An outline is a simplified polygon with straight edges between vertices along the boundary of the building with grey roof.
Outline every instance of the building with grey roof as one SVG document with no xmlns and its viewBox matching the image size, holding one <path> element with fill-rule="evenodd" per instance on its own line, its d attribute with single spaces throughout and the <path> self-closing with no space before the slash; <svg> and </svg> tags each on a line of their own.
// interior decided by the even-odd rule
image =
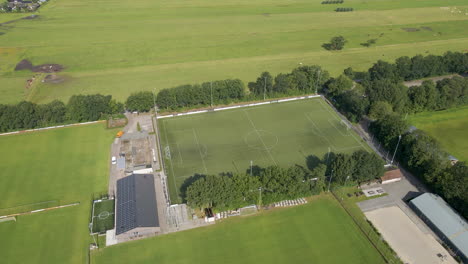
<svg viewBox="0 0 468 264">
<path fill-rule="evenodd" d="M 122 238 L 133 239 L 155 235 L 160 232 L 160 227 L 158 217 L 156 198 L 154 179 L 153 175 L 149 174 L 133 174 L 117 181 L 116 202 L 116 215 L 115 219 L 116 233 L 117 238 L 121 239 Z"/>
<path fill-rule="evenodd" d="M 431 193 L 425 193 L 413 199 L 409 203 L 415 212 L 419 215 L 422 220 L 424 220 L 454 253 L 461 257 L 464 262 L 468 261 L 468 222 L 456 212 L 440 197 Z"/>
</svg>

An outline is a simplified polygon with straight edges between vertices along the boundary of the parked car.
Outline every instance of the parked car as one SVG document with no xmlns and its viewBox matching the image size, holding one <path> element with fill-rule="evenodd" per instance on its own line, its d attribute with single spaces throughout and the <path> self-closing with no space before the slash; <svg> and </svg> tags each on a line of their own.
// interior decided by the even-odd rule
<svg viewBox="0 0 468 264">
<path fill-rule="evenodd" d="M 111 163 L 115 165 L 117 162 L 116 158 L 117 157 L 113 156 L 111 161 L 113 162 Z"/>
</svg>

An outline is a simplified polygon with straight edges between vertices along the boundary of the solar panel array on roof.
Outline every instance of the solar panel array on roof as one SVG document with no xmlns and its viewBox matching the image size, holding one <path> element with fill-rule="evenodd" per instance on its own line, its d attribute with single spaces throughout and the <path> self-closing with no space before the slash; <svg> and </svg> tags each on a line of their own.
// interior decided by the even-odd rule
<svg viewBox="0 0 468 264">
<path fill-rule="evenodd" d="M 427 220 L 436 230 L 442 238 L 452 245 L 457 254 L 461 255 L 466 261 L 468 254 L 468 224 L 466 220 L 458 214 L 440 197 L 431 193 L 426 193 L 417 197 L 410 201 L 410 205 L 418 211 L 424 216 L 423 219 Z"/>
<path fill-rule="evenodd" d="M 138 175 L 134 174 L 118 180 L 117 182 L 116 229 L 116 235 L 126 232 L 138 227 L 159 227 L 159 223 L 157 213 L 157 209 L 153 175 L 144 174 Z"/>
</svg>

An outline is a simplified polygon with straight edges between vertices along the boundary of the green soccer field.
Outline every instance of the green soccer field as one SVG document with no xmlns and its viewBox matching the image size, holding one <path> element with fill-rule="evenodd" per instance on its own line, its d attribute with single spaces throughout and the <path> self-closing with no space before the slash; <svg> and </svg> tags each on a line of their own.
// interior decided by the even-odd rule
<svg viewBox="0 0 468 264">
<path fill-rule="evenodd" d="M 267 70 L 274 74 L 290 71 L 300 63 L 321 65 L 335 76 L 350 65 L 357 70 L 365 70 L 379 59 L 392 60 L 399 56 L 431 53 L 440 54 L 449 50 L 462 51 L 468 46 L 466 10 L 468 6 L 466 0 L 348 0 L 342 5 L 323 5 L 321 0 L 228 0 L 224 1 L 204 0 L 126 0 L 110 1 L 72 0 L 52 0 L 45 6 L 40 8 L 36 19 L 23 20 L 0 26 L 0 69 L 0 103 L 11 103 L 26 99 L 36 102 L 46 102 L 56 99 L 67 100 L 72 94 L 93 93 L 111 94 L 117 99 L 124 100 L 131 92 L 166 88 L 176 85 L 229 78 L 239 78 L 246 82 L 254 80 L 262 72 Z M 58 75 L 65 77 L 61 83 L 37 83 L 30 88 L 25 88 L 26 80 L 32 77 L 32 72 L 14 72 L 14 67 L 22 59 L 30 59 L 34 64 L 51 63 L 62 64 L 66 69 Z M 337 35 L 343 35 L 348 41 L 343 51 L 326 51 L 321 46 Z M 0 14 L 0 22 L 17 19 L 21 14 Z M 333 11 L 338 7 L 352 7 L 356 11 L 339 13 Z M 376 44 L 368 48 L 360 45 L 371 39 L 376 39 Z"/>
<path fill-rule="evenodd" d="M 378 264 L 384 261 L 341 207 L 331 196 L 322 196 L 305 205 L 284 209 L 263 212 L 258 215 L 246 217 L 236 217 L 225 220 L 215 225 L 166 235 L 105 248 L 92 254 L 92 262 L 97 264 L 112 263 L 131 263 L 135 264 L 146 263 L 176 264 L 195 263 L 215 264 L 220 263 L 227 264 L 242 263 L 246 264 L 295 263 L 334 264 L 338 263 L 357 264 L 367 263 Z"/>
<path fill-rule="evenodd" d="M 76 206 L 17 217 L 17 221 L 0 223 L 0 263 L 15 263 L 60 263 L 81 264 L 86 262 L 89 245 L 92 241 L 88 226 L 90 219 L 93 194 L 107 192 L 109 161 L 109 148 L 115 134 L 115 130 L 105 130 L 105 123 L 98 124 L 28 133 L 20 135 L 0 136 L 0 193 L 2 197 L 0 201 L 0 209 L 47 201 L 59 201 L 61 205 L 77 202 L 81 203 Z M 27 208 L 22 206 L 18 208 Z"/>
<path fill-rule="evenodd" d="M 104 200 L 100 202 L 96 202 L 94 205 L 93 217 L 92 224 L 93 224 L 92 229 L 92 233 L 102 233 L 108 230 L 113 229 L 114 225 L 114 199 L 110 200 Z"/>
<path fill-rule="evenodd" d="M 166 170 L 169 175 L 169 185 L 172 204 L 179 202 L 180 187 L 186 179 L 195 174 L 215 174 L 225 172 L 244 172 L 249 169 L 251 160 L 253 165 L 263 167 L 271 165 L 289 166 L 295 164 L 306 166 L 307 156 L 314 155 L 321 158 L 329 151 L 337 153 L 342 152 L 351 152 L 368 147 L 352 130 L 348 130 L 339 117 L 324 100 L 317 98 L 230 110 L 163 119 L 158 120 L 163 154 L 165 161 Z"/>
<path fill-rule="evenodd" d="M 426 131 L 427 133 L 435 138 L 448 153 L 454 156 L 461 161 L 468 162 L 468 140 L 466 140 L 468 128 L 468 106 L 457 108 L 442 111 L 423 113 L 414 115 L 409 118 L 409 123 L 415 126 L 419 129 Z"/>
</svg>

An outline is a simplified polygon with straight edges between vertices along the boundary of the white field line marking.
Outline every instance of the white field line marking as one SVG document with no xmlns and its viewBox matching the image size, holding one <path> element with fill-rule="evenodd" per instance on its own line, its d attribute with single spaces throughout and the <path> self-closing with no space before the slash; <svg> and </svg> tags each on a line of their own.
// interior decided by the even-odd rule
<svg viewBox="0 0 468 264">
<path fill-rule="evenodd" d="M 99 121 L 94 121 L 79 123 L 70 124 L 64 125 L 60 125 L 49 127 L 40 128 L 23 130 L 10 132 L 2 133 L 0 133 L 0 136 L 17 134 L 21 134 L 23 133 L 40 131 L 45 130 L 60 128 L 75 126 L 87 125 L 92 124 L 103 122 L 105 122 L 105 120 L 97 120 Z"/>
<path fill-rule="evenodd" d="M 206 165 L 203 157 L 202 154 L 200 147 L 200 146 L 196 132 L 194 128 L 192 128 L 194 137 L 196 141 L 197 147 L 199 151 L 200 157 L 201 157 L 203 166 L 206 174 L 208 173 Z"/>
<path fill-rule="evenodd" d="M 347 134 L 346 134 L 342 132 L 341 131 L 329 118 L 327 121 L 343 136 L 349 137 L 350 135 L 349 131 Z"/>
<path fill-rule="evenodd" d="M 176 142 L 177 149 L 178 151 L 181 164 L 182 168 L 184 163 L 183 160 L 181 153 L 179 144 Z"/>
<path fill-rule="evenodd" d="M 320 137 L 325 139 L 331 147 L 332 148 L 335 150 L 337 150 L 337 149 L 333 143 L 324 135 L 323 134 L 319 128 L 313 120 L 309 117 L 307 113 L 305 113 L 306 118 L 314 127 L 316 131 L 317 132 L 311 131 L 315 134 Z"/>
<path fill-rule="evenodd" d="M 177 188 L 176 181 L 176 177 L 174 171 L 172 159 L 172 157 L 170 157 L 169 160 L 170 160 L 172 176 L 173 180 L 174 188 L 176 192 L 176 195 L 179 196 L 179 194 Z M 169 142 L 167 138 L 167 133 L 166 126 L 163 122 L 164 132 L 167 146 L 169 146 Z"/>
<path fill-rule="evenodd" d="M 338 114 L 334 112 L 333 112 L 329 109 L 328 108 L 329 106 L 324 103 L 323 100 L 319 100 L 319 101 L 323 108 L 324 108 L 336 119 L 341 122 L 342 120 L 344 120 L 337 116 Z M 356 136 L 354 134 L 354 130 L 350 133 L 353 138 L 362 148 L 366 149 L 366 147 L 362 144 L 360 140 L 356 138 Z M 345 120 L 343 121 L 347 122 L 349 121 Z M 325 104 L 325 106 L 323 105 Z"/>
<path fill-rule="evenodd" d="M 312 132 L 315 134 L 320 137 L 324 138 L 329 144 L 334 151 L 342 151 L 350 149 L 360 148 L 360 146 L 358 145 L 353 146 L 349 147 L 345 147 L 341 148 L 342 147 L 336 147 L 336 145 L 329 140 L 327 136 L 322 133 L 322 132 L 313 120 L 306 114 L 305 113 L 306 118 L 310 121 L 313 126 L 314 126 L 318 133 Z"/>
<path fill-rule="evenodd" d="M 254 129 L 254 130 L 257 134 L 263 145 L 265 149 L 276 166 L 277 164 L 277 163 L 273 157 L 270 151 L 266 146 L 266 145 L 263 140 L 261 136 L 255 126 L 255 125 L 251 119 L 247 111 L 245 110 L 243 110 L 247 118 L 250 122 L 250 123 Z"/>
</svg>

